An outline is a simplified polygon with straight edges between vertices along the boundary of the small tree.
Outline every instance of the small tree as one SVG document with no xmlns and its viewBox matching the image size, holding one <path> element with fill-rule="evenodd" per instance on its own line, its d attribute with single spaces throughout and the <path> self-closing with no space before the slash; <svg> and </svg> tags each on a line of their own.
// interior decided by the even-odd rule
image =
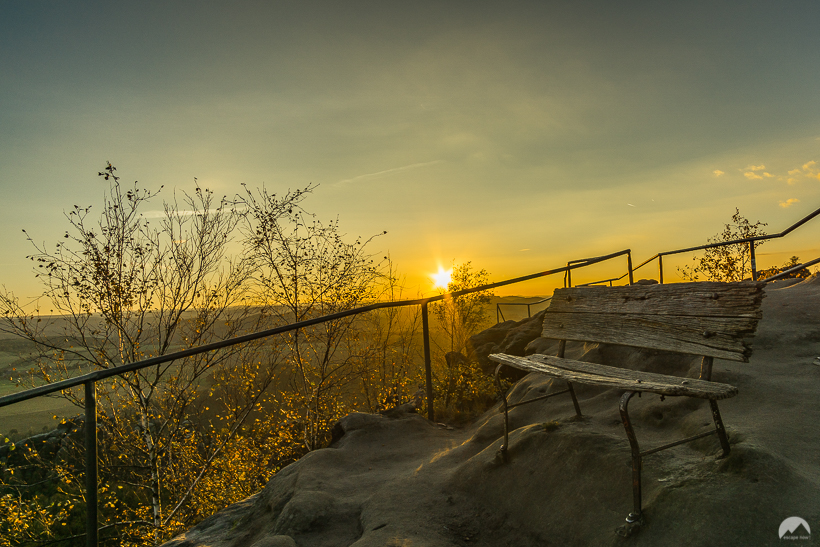
<svg viewBox="0 0 820 547">
<path fill-rule="evenodd" d="M 359 392 L 363 409 L 370 412 L 383 411 L 402 404 L 417 395 L 422 398 L 419 388 L 423 382 L 423 374 L 420 364 L 421 357 L 420 348 L 421 311 L 418 306 L 386 308 L 365 314 L 360 325 L 363 330 L 362 338 L 364 342 L 355 352 L 359 357 L 360 383 Z M 380 292 L 379 299 L 391 301 L 403 300 L 404 296 L 403 278 L 399 277 L 390 258 L 386 256 L 383 274 L 380 279 Z"/>
<path fill-rule="evenodd" d="M 295 206 L 280 216 L 277 197 L 263 189 L 255 193 L 248 191 L 246 195 L 245 256 L 253 263 L 256 298 L 263 307 L 264 314 L 281 324 L 299 322 L 353 308 L 376 298 L 380 267 L 366 250 L 374 236 L 365 240 L 359 238 L 348 244 L 340 232 L 338 219 L 324 224 Z M 350 407 L 349 398 L 344 396 L 360 375 L 355 352 L 361 331 L 355 327 L 358 320 L 355 316 L 327 322 L 290 332 L 286 337 L 290 380 L 287 386 L 282 386 L 287 407 L 293 411 L 292 421 L 301 428 L 304 445 L 307 450 L 319 448 L 327 442 L 332 424 L 343 416 Z"/>
<path fill-rule="evenodd" d="M 442 300 L 431 305 L 431 309 L 445 335 L 446 351 L 455 352 L 463 352 L 470 336 L 487 323 L 489 316 L 487 309 L 493 295 L 492 291 L 479 291 Z M 451 279 L 448 284 L 446 293 L 450 293 L 472 288 L 490 283 L 488 273 L 485 269 L 474 271 L 470 261 L 460 265 L 453 265 Z"/>
<path fill-rule="evenodd" d="M 0 330 L 32 343 L 40 350 L 31 382 L 54 382 L 73 375 L 76 370 L 105 369 L 263 329 L 345 310 L 381 298 L 397 299 L 400 289 L 393 266 L 383 269 L 366 250 L 371 239 L 349 242 L 339 231 L 338 220 L 323 225 L 299 207 L 310 187 L 278 197 L 263 189 L 229 201 L 199 187 L 163 204 L 163 211 L 142 214 L 158 193 L 123 185 L 110 163 L 100 174 L 109 184 L 99 218 L 88 208 L 76 207 L 66 215 L 70 227 L 56 247 L 34 244 L 33 260 L 43 285 L 42 308 L 30 313 L 9 291 L 0 291 Z M 352 408 L 380 410 L 406 397 L 417 379 L 418 313 L 388 310 L 383 314 L 346 318 L 295 331 L 286 336 L 238 345 L 145 369 L 98 383 L 101 543 L 123 545 L 156 544 L 227 505 L 253 493 L 280 467 L 327 442 L 331 425 Z M 67 540 L 82 533 L 84 468 L 77 422 L 72 434 L 65 437 L 59 458 L 47 458 L 33 450 L 0 473 L 0 546 Z M 243 233 L 244 254 L 230 254 L 237 228 Z M 84 403 L 80 392 L 61 393 L 80 408 Z"/>
<path fill-rule="evenodd" d="M 488 306 L 493 295 L 492 291 L 484 290 L 453 297 L 448 297 L 431 305 L 432 313 L 443 333 L 443 343 L 438 345 L 438 355 L 435 360 L 438 363 L 444 362 L 444 368 L 435 374 L 435 386 L 436 398 L 443 406 L 436 414 L 448 419 L 469 417 L 473 413 L 483 411 L 487 401 L 492 400 L 495 389 L 492 385 L 491 379 L 482 374 L 476 363 L 470 361 L 463 356 L 471 336 L 488 325 L 489 319 Z M 447 294 L 489 284 L 489 274 L 485 269 L 474 270 L 470 261 L 453 267 L 450 281 L 447 287 Z"/>
<path fill-rule="evenodd" d="M 773 276 L 800 265 L 800 260 L 798 256 L 793 256 L 780 267 L 773 267 L 759 272 L 759 278 L 762 279 Z M 807 268 L 801 268 L 784 276 L 783 278 L 807 278 L 811 276 L 811 271 Z"/>
<path fill-rule="evenodd" d="M 696 263 L 695 267 L 684 266 L 677 269 L 679 274 L 684 280 L 698 281 L 701 275 L 710 281 L 721 281 L 730 282 L 741 281 L 751 274 L 751 260 L 749 243 L 738 243 L 705 249 L 703 256 L 692 258 Z M 731 222 L 726 224 L 722 232 L 708 239 L 708 243 L 719 243 L 767 235 L 763 227 L 768 224 L 758 221 L 752 224 L 749 220 L 742 216 L 737 208 Z M 762 240 L 751 243 L 756 248 L 763 244 Z"/>
<path fill-rule="evenodd" d="M 110 163 L 100 174 L 109 184 L 100 216 L 94 219 L 91 208 L 74 207 L 66 216 L 70 225 L 61 242 L 52 247 L 35 244 L 32 258 L 44 287 L 43 298 L 50 315 L 27 313 L 10 292 L 0 294 L 1 329 L 33 343 L 40 351 L 34 380 L 50 382 L 66 378 L 73 369 L 106 369 L 260 329 L 263 319 L 247 291 L 253 263 L 228 255 L 229 244 L 242 215 L 232 202 L 197 186 L 194 192 L 164 203 L 164 210 L 153 223 L 142 213 L 157 192 L 123 186 Z M 278 352 L 259 343 L 240 345 L 129 373 L 97 384 L 100 407 L 100 489 L 102 517 L 111 540 L 119 544 L 157 543 L 204 517 L 193 501 L 211 474 L 234 461 L 229 455 L 246 448 L 240 438 L 250 415 L 263 407 L 278 363 Z M 60 484 L 60 510 L 69 504 L 78 516 L 82 506 L 82 467 L 73 465 L 80 457 L 66 460 L 63 470 L 53 467 L 51 472 Z M 292 208 L 305 192 L 294 192 L 270 203 L 270 220 Z M 68 391 L 62 394 L 79 407 L 85 403 L 79 393 Z M 217 505 L 236 501 L 224 495 L 212 501 Z"/>
</svg>

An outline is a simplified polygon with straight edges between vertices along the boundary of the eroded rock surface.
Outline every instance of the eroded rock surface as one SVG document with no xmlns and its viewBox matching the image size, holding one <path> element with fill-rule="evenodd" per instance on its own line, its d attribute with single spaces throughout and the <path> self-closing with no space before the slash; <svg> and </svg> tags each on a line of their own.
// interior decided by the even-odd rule
<svg viewBox="0 0 820 547">
<path fill-rule="evenodd" d="M 780 522 L 795 514 L 811 523 L 820 521 L 820 479 L 816 463 L 820 442 L 820 367 L 811 364 L 820 353 L 820 342 L 812 334 L 820 331 L 820 284 L 800 284 L 768 290 L 757 338 L 763 340 L 748 364 L 715 360 L 714 379 L 738 386 L 740 395 L 720 402 L 732 449 L 728 459 L 716 460 L 721 448 L 713 436 L 645 457 L 643 470 L 645 526 L 626 541 L 614 533 L 632 507 L 630 451 L 618 413 L 619 390 L 576 385 L 584 418 L 576 419 L 570 398 L 563 396 L 510 410 L 509 463 L 502 463 L 497 456 L 503 432 L 503 416 L 496 407 L 466 429 L 448 429 L 410 413 L 394 417 L 354 414 L 342 420 L 341 435 L 332 447 L 315 451 L 278 473 L 259 494 L 227 508 L 165 545 L 169 547 L 382 546 L 511 547 L 582 545 L 639 547 L 665 545 L 776 545 Z M 709 405 L 702 400 L 644 394 L 629 405 L 642 447 L 647 448 L 708 430 L 711 419 Z M 698 359 L 610 346 L 568 346 L 578 358 L 599 362 L 614 360 L 633 368 L 698 375 Z M 531 374 L 514 385 L 507 397 L 512 404 L 565 387 L 543 376 Z"/>
<path fill-rule="evenodd" d="M 493 326 L 471 337 L 468 357 L 478 362 L 481 369 L 485 374 L 493 374 L 497 364 L 489 360 L 487 356 L 493 353 L 504 353 L 521 356 L 526 355 L 525 349 L 529 343 L 541 335 L 543 319 L 545 310 L 531 317 L 518 321 L 506 321 Z M 515 380 L 523 377 L 517 372 L 509 372 Z"/>
</svg>

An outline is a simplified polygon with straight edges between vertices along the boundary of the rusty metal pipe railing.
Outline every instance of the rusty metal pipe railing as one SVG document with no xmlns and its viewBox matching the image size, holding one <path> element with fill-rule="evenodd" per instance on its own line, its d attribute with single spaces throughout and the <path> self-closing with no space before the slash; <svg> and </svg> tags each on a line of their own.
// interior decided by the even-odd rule
<svg viewBox="0 0 820 547">
<path fill-rule="evenodd" d="M 633 268 L 632 265 L 631 250 L 627 250 L 625 254 L 627 254 L 627 272 L 619 277 L 602 280 L 597 281 L 588 283 L 581 284 L 575 285 L 579 287 L 584 287 L 608 282 L 610 287 L 614 281 L 618 281 L 628 276 L 629 283 L 630 285 L 634 284 L 633 271 L 638 268 Z M 565 287 L 570 286 L 569 284 L 568 286 L 565 282 Z"/>
<path fill-rule="evenodd" d="M 571 269 L 591 265 L 600 262 L 601 260 L 597 259 L 581 259 L 567 262 L 566 271 L 564 281 L 564 287 L 572 287 L 571 276 Z M 632 280 L 632 275 L 633 269 L 631 265 L 631 249 L 625 249 L 625 250 L 605 256 L 608 258 L 613 258 L 617 256 L 627 255 L 627 261 L 628 269 L 627 273 L 618 278 L 579 285 L 575 286 L 585 286 L 610 281 L 610 286 L 612 281 L 619 280 L 628 275 Z"/>
<path fill-rule="evenodd" d="M 143 360 L 93 372 L 12 394 L 0 397 L 0 407 L 6 406 L 83 385 L 85 389 L 85 442 L 87 519 L 86 524 L 86 546 L 96 547 L 98 543 L 97 470 L 97 427 L 96 382 L 109 378 L 149 367 L 251 341 L 379 309 L 417 305 L 422 306 L 425 369 L 428 411 L 428 419 L 434 420 L 434 403 L 429 338 L 428 303 L 522 282 L 562 272 L 568 274 L 570 270 L 595 264 L 629 253 L 629 249 L 606 255 L 575 261 L 565 267 L 548 270 L 511 279 L 432 297 L 392 302 L 380 302 L 274 328 Z"/>
<path fill-rule="evenodd" d="M 431 361 L 430 357 L 429 338 L 428 303 L 531 280 L 561 272 L 565 273 L 565 286 L 571 286 L 571 270 L 592 265 L 627 254 L 628 272 L 620 277 L 586 284 L 593 284 L 616 281 L 628 276 L 629 284 L 633 284 L 633 272 L 656 258 L 659 260 L 659 279 L 663 283 L 662 256 L 748 242 L 750 246 L 753 260 L 754 242 L 782 237 L 820 214 L 820 208 L 813 212 L 780 233 L 692 247 L 659 253 L 633 268 L 630 249 L 593 258 L 569 261 L 565 267 L 548 270 L 503 281 L 432 297 L 401 301 L 376 303 L 213 343 L 136 362 L 96 371 L 87 374 L 0 397 L 0 408 L 81 385 L 85 386 L 85 405 L 86 495 L 87 504 L 86 545 L 96 547 L 98 538 L 97 515 L 97 484 L 96 382 L 111 377 L 234 345 L 244 343 L 306 327 L 379 309 L 415 305 L 422 305 L 425 368 L 428 410 L 428 418 L 434 420 Z M 772 281 L 797 270 L 820 262 L 820 258 L 813 261 L 797 266 L 765 280 Z"/>
<path fill-rule="evenodd" d="M 98 540 L 98 492 L 97 425 L 96 396 L 96 384 L 93 380 L 84 383 L 85 389 L 85 410 L 84 437 L 86 473 L 85 477 L 86 495 L 86 531 L 87 545 L 97 546 Z"/>
<path fill-rule="evenodd" d="M 428 305 L 425 301 L 422 305 L 423 342 L 426 383 L 426 394 L 428 410 L 428 419 L 433 421 L 435 415 L 433 405 L 432 369 L 430 352 L 429 331 Z"/>
<path fill-rule="evenodd" d="M 111 368 L 91 372 L 84 375 L 41 386 L 20 392 L 0 397 L 0 407 L 75 387 L 90 381 L 95 382 L 111 377 L 176 360 L 227 347 L 264 338 L 298 329 L 379 309 L 417 305 L 425 306 L 429 303 L 530 280 L 568 270 L 562 267 L 476 287 L 430 297 L 400 301 L 376 303 L 253 333 L 228 339 Z M 595 258 L 585 259 L 583 263 L 567 267 L 573 269 L 598 263 L 629 252 L 625 250 Z"/>
<path fill-rule="evenodd" d="M 802 264 L 800 264 L 774 275 L 762 280 L 764 282 L 768 282 L 780 279 L 792 273 L 813 265 L 820 263 L 820 257 L 810 261 Z"/>
<path fill-rule="evenodd" d="M 752 278 L 756 279 L 756 269 L 754 249 L 754 242 L 780 238 L 785 236 L 812 219 L 820 215 L 820 208 L 819 208 L 803 218 L 789 227 L 778 233 L 739 239 L 723 242 L 713 243 L 662 252 L 651 257 L 632 269 L 633 272 L 637 270 L 656 259 L 659 261 L 659 283 L 663 284 L 663 268 L 662 257 L 665 256 L 737 244 L 748 243 L 750 247 L 750 256 L 752 263 Z M 630 275 L 630 271 L 619 277 L 588 283 L 582 286 L 592 285 L 609 282 L 618 281 Z"/>
<path fill-rule="evenodd" d="M 535 302 L 496 302 L 497 319 L 497 323 L 501 323 L 500 319 L 505 319 L 500 307 L 502 306 L 527 306 L 527 317 L 531 317 L 531 307 L 550 301 L 553 297 L 549 297 L 542 299 Z"/>
</svg>

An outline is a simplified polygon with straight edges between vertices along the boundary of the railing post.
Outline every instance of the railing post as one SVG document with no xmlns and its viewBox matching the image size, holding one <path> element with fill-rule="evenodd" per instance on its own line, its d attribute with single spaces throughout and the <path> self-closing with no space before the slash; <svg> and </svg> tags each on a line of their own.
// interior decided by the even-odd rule
<svg viewBox="0 0 820 547">
<path fill-rule="evenodd" d="M 631 250 L 627 250 L 628 267 L 629 281 L 629 285 L 633 285 L 634 284 L 633 275 L 632 263 L 631 254 Z"/>
<path fill-rule="evenodd" d="M 426 379 L 427 404 L 428 408 L 428 418 L 431 422 L 435 420 L 431 363 L 429 333 L 428 304 L 426 301 L 422 306 L 423 340 L 424 338 L 424 355 Z"/>
<path fill-rule="evenodd" d="M 570 288 L 572 287 L 571 278 L 571 273 L 570 264 L 568 261 L 567 266 L 565 278 L 565 286 L 566 288 Z"/>
<path fill-rule="evenodd" d="M 663 284 L 663 266 L 662 255 L 659 254 L 658 257 L 659 277 L 659 284 Z"/>
<path fill-rule="evenodd" d="M 97 457 L 97 423 L 96 400 L 96 386 L 94 380 L 85 383 L 85 421 L 84 428 L 86 476 L 86 543 L 87 547 L 98 547 L 98 515 L 97 484 L 98 480 Z"/>
<path fill-rule="evenodd" d="M 754 241 L 750 241 L 749 244 L 750 251 L 751 267 L 751 280 L 756 281 L 757 274 L 756 267 L 755 248 Z"/>
</svg>

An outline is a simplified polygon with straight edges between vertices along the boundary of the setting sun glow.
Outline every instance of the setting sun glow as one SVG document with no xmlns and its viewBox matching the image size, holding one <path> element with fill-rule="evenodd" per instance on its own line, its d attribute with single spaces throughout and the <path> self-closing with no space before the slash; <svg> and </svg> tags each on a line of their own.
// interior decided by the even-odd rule
<svg viewBox="0 0 820 547">
<path fill-rule="evenodd" d="M 432 274 L 432 278 L 434 282 L 434 288 L 441 288 L 446 289 L 451 280 L 452 270 L 453 269 L 445 270 L 439 265 L 439 270 L 437 274 Z"/>
</svg>

